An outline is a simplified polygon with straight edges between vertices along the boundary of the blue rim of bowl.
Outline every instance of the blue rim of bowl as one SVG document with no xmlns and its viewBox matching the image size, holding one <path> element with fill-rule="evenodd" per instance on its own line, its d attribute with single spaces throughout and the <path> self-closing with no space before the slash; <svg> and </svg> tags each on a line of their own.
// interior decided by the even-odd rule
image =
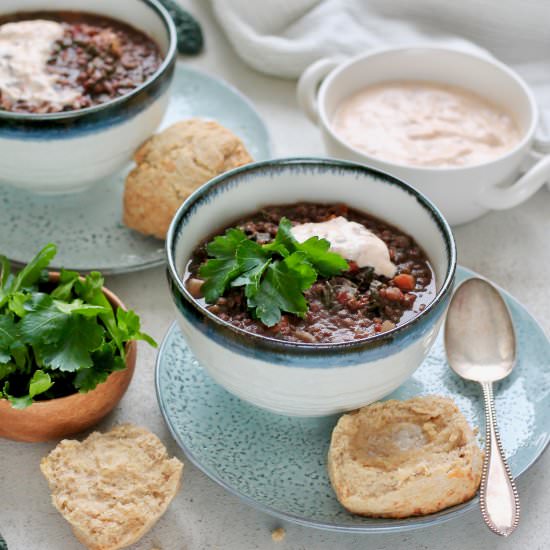
<svg viewBox="0 0 550 550">
<path fill-rule="evenodd" d="M 290 157 L 251 163 L 224 173 L 212 179 L 192 193 L 179 208 L 171 222 L 166 239 L 166 252 L 169 279 L 190 306 L 210 323 L 242 339 L 248 339 L 272 350 L 301 354 L 305 353 L 322 354 L 328 351 L 350 352 L 363 347 L 380 345 L 397 335 L 406 331 L 428 316 L 449 294 L 452 289 L 457 261 L 456 247 L 450 226 L 436 206 L 425 196 L 413 187 L 394 176 L 359 163 L 322 157 Z M 188 292 L 176 267 L 174 250 L 181 224 L 191 209 L 202 202 L 209 193 L 225 185 L 237 176 L 264 172 L 267 170 L 291 166 L 316 167 L 324 167 L 347 170 L 368 175 L 398 187 L 415 198 L 420 205 L 430 214 L 445 241 L 448 264 L 443 282 L 433 301 L 420 313 L 406 322 L 386 332 L 353 341 L 338 343 L 312 343 L 283 341 L 275 338 L 249 332 L 221 319 L 200 305 Z"/>
<path fill-rule="evenodd" d="M 169 41 L 168 50 L 165 55 L 163 61 L 155 73 L 147 80 L 126 94 L 101 104 L 88 107 L 81 109 L 51 113 L 23 113 L 0 110 L 0 121 L 5 120 L 15 122 L 52 121 L 64 121 L 82 118 L 88 115 L 92 115 L 125 102 L 151 87 L 171 66 L 176 59 L 177 51 L 177 35 L 175 25 L 167 10 L 162 6 L 158 0 L 135 0 L 144 4 L 157 14 L 163 22 L 168 35 Z"/>
<path fill-rule="evenodd" d="M 427 516 L 418 516 L 410 518 L 389 520 L 384 518 L 375 518 L 381 523 L 377 526 L 369 525 L 345 525 L 314 520 L 291 514 L 261 503 L 232 486 L 215 473 L 201 463 L 194 454 L 184 442 L 171 422 L 167 408 L 161 395 L 160 382 L 160 366 L 161 358 L 165 353 L 169 337 L 174 330 L 179 330 L 177 321 L 173 321 L 162 340 L 155 362 L 155 390 L 158 404 L 165 422 L 172 436 L 182 450 L 193 465 L 221 487 L 253 508 L 260 511 L 283 520 L 307 527 L 334 532 L 362 534 L 392 533 L 416 530 L 437 525 L 453 520 L 478 507 L 479 501 L 478 494 L 466 502 Z M 515 479 L 519 478 L 535 464 L 541 458 L 548 448 L 550 441 L 550 434 L 547 434 L 543 446 L 536 456 L 529 462 L 515 475 Z M 505 290 L 496 284 L 490 283 L 506 298 L 525 310 L 531 319 L 544 334 L 546 334 L 536 319 L 521 303 Z M 468 276 L 486 278 L 476 272 L 464 267 L 459 266 Z"/>
</svg>

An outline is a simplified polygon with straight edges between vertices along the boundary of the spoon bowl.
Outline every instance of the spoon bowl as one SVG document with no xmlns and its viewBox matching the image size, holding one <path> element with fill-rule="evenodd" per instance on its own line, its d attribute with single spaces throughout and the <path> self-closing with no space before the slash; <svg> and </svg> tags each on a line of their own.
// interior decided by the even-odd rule
<svg viewBox="0 0 550 550">
<path fill-rule="evenodd" d="M 460 376 L 466 379 L 479 382 L 482 386 L 485 405 L 486 428 L 485 451 L 480 490 L 480 506 L 483 519 L 489 528 L 495 533 L 502 536 L 509 536 L 519 524 L 519 496 L 504 453 L 497 427 L 495 406 L 492 386 L 492 382 L 500 380 L 509 375 L 515 363 L 516 351 L 516 340 L 512 320 L 506 304 L 496 289 L 486 280 L 479 278 L 472 278 L 461 284 L 455 292 L 450 304 L 445 325 L 445 345 L 448 361 L 452 369 Z"/>
<path fill-rule="evenodd" d="M 472 278 L 460 285 L 455 292 L 446 318 L 445 343 L 448 360 L 451 367 L 458 375 L 466 379 L 481 382 L 494 382 L 505 378 L 512 370 L 515 363 L 516 351 L 516 338 L 510 314 L 504 301 L 497 290 L 489 282 L 479 278 Z"/>
</svg>

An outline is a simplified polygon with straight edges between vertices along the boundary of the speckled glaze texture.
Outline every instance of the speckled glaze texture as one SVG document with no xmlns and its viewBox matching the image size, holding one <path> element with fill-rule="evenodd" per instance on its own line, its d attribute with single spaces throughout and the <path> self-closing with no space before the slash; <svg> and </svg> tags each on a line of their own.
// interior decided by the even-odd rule
<svg viewBox="0 0 550 550">
<path fill-rule="evenodd" d="M 186 346 L 179 329 L 173 324 L 158 355 L 156 377 L 157 395 L 162 413 L 174 437 L 192 462 L 218 483 L 256 508 L 294 522 L 324 529 L 368 533 L 410 530 L 447 521 L 477 507 L 477 497 L 468 502 L 429 516 L 399 520 L 373 519 L 350 515 L 340 506 L 333 493 L 326 471 L 326 458 L 332 429 L 339 417 L 304 418 L 288 417 L 272 414 L 241 401 L 214 383 L 200 366 Z M 514 321 L 518 340 L 518 362 L 511 375 L 495 387 L 496 404 L 503 444 L 513 473 L 516 477 L 529 468 L 545 449 L 549 441 L 550 413 L 550 343 L 538 324 L 516 300 L 504 293 Z M 441 334 L 426 360 L 410 379 L 388 398 L 406 399 L 420 394 L 438 394 L 452 397 L 469 420 L 483 432 L 484 422 L 482 395 L 477 384 L 464 381 L 452 372 L 446 362 Z M 459 267 L 457 271 L 457 283 L 473 275 L 469 270 Z"/>
<path fill-rule="evenodd" d="M 42 196 L 0 184 L 0 219 L 4 228 L 0 234 L 0 252 L 19 264 L 28 262 L 34 253 L 48 242 L 55 242 L 59 248 L 55 268 L 63 267 L 83 271 L 98 269 L 105 273 L 121 273 L 144 269 L 163 264 L 165 256 L 163 242 L 140 234 L 127 228 L 122 223 L 122 196 L 125 176 L 133 165 L 129 164 L 121 171 L 83 193 L 54 196 Z M 170 103 L 161 130 L 179 120 L 196 116 L 214 119 L 230 129 L 243 140 L 252 157 L 258 160 L 270 158 L 270 140 L 266 127 L 250 103 L 238 91 L 214 77 L 178 64 L 175 74 Z"/>
</svg>

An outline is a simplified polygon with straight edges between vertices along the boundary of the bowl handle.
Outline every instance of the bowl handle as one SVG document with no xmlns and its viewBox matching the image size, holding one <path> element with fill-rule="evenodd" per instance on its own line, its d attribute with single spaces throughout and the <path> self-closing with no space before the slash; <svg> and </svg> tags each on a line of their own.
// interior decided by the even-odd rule
<svg viewBox="0 0 550 550">
<path fill-rule="evenodd" d="M 498 210 L 512 208 L 527 200 L 545 184 L 550 178 L 550 154 L 548 154 L 548 149 L 549 143 L 537 140 L 534 145 L 534 149 L 542 153 L 546 153 L 518 180 L 512 185 L 508 187 L 488 186 L 482 189 L 477 199 L 480 204 L 487 208 Z"/>
<path fill-rule="evenodd" d="M 331 57 L 329 58 L 323 58 L 315 62 L 305 69 L 299 79 L 297 86 L 297 99 L 300 107 L 314 124 L 318 123 L 317 91 L 320 84 L 325 77 L 338 65 L 345 59 L 341 57 Z"/>
</svg>

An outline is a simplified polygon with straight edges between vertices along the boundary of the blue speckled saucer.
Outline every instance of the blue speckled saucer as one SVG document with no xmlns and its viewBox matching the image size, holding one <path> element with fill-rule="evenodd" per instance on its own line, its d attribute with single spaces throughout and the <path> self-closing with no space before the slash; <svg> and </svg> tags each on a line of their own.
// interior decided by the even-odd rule
<svg viewBox="0 0 550 550">
<path fill-rule="evenodd" d="M 161 410 L 173 435 L 190 460 L 216 482 L 254 507 L 278 517 L 301 524 L 331 530 L 368 533 L 410 530 L 440 523 L 457 517 L 478 506 L 478 498 L 430 516 L 397 520 L 363 518 L 349 513 L 339 505 L 331 488 L 326 471 L 326 458 L 332 429 L 338 416 L 310 419 L 279 416 L 254 407 L 233 396 L 212 381 L 190 353 L 176 324 L 167 333 L 157 358 L 156 377 L 157 395 Z M 515 477 L 527 470 L 541 454 L 550 440 L 550 343 L 539 325 L 515 299 L 502 292 L 511 311 L 518 339 L 518 362 L 511 375 L 495 387 L 497 413 L 503 443 Z M 428 358 L 412 377 L 389 397 L 404 399 L 421 394 L 437 394 L 451 396 L 472 423 L 484 429 L 482 394 L 478 385 L 461 380 L 446 364 L 441 334 Z M 457 283 L 475 274 L 460 266 L 457 271 Z"/>
<path fill-rule="evenodd" d="M 27 263 L 40 248 L 49 242 L 57 243 L 59 251 L 53 267 L 63 267 L 80 271 L 100 270 L 106 274 L 122 273 L 144 269 L 163 264 L 165 260 L 164 242 L 143 236 L 122 225 L 122 196 L 125 176 L 132 167 L 130 162 L 127 167 L 89 190 L 80 193 L 52 196 L 42 196 L 0 184 L 0 218 L 2 225 L 0 236 L 0 253 L 17 263 Z M 252 104 L 234 88 L 214 77 L 179 64 L 176 68 L 169 107 L 160 129 L 177 121 L 195 116 L 214 119 L 242 138 L 254 160 L 265 160 L 271 157 L 268 131 Z"/>
</svg>

